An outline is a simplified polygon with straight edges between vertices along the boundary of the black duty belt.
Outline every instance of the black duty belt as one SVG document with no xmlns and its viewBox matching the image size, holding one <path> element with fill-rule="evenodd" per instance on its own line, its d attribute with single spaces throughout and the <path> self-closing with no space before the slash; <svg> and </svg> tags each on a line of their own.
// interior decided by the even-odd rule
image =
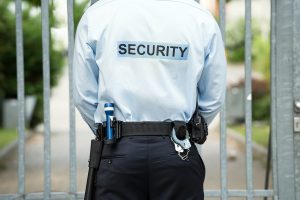
<svg viewBox="0 0 300 200">
<path fill-rule="evenodd" d="M 173 129 L 174 129 L 176 136 L 179 140 L 185 140 L 188 131 L 191 140 L 199 144 L 203 144 L 207 137 L 208 133 L 208 129 L 207 124 L 205 120 L 201 114 L 196 110 L 191 119 L 188 123 L 183 121 L 161 122 L 155 122 L 151 121 L 143 122 L 124 122 L 116 120 L 114 117 L 109 124 L 111 124 L 113 131 L 113 138 L 109 140 L 105 138 L 106 128 L 106 123 L 100 124 L 97 131 L 97 138 L 100 140 L 104 140 L 107 144 L 116 142 L 120 138 L 126 136 L 167 136 L 171 135 Z"/>
<path fill-rule="evenodd" d="M 113 121 L 113 125 L 115 137 L 115 139 L 118 139 L 125 136 L 169 136 L 174 126 L 173 122 L 131 122 Z M 105 123 L 99 125 L 98 131 L 99 137 L 100 139 L 104 139 L 105 137 L 106 130 Z"/>
<path fill-rule="evenodd" d="M 171 122 L 122 122 L 121 128 L 122 136 L 126 136 L 149 135 L 170 135 L 172 130 L 173 126 Z"/>
</svg>

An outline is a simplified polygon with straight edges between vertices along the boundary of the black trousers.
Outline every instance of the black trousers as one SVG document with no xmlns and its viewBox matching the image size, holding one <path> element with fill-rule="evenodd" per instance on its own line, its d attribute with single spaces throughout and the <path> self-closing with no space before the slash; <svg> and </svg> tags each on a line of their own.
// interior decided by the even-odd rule
<svg viewBox="0 0 300 200">
<path fill-rule="evenodd" d="M 94 200 L 204 200 L 203 185 L 205 174 L 205 166 L 193 143 L 187 160 L 181 160 L 175 150 L 174 146 L 169 137 L 165 136 L 135 136 L 131 137 L 122 137 L 116 144 L 104 146 L 101 163 L 96 176 Z"/>
</svg>

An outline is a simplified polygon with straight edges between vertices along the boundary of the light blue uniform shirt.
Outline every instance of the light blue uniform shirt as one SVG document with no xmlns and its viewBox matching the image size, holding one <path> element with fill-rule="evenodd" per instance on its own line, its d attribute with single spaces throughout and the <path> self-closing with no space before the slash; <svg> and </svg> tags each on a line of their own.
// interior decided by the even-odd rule
<svg viewBox="0 0 300 200">
<path fill-rule="evenodd" d="M 105 121 L 104 105 L 106 102 L 115 103 L 115 110 L 114 114 L 119 121 L 169 121 L 178 120 L 188 122 L 195 111 L 197 98 L 198 108 L 209 124 L 219 111 L 224 100 L 226 73 L 226 63 L 223 43 L 219 28 L 212 15 L 193 0 L 101 0 L 88 8 L 81 19 L 77 29 L 75 42 L 74 59 L 75 100 L 77 108 L 92 130 L 96 131 L 98 123 Z"/>
</svg>

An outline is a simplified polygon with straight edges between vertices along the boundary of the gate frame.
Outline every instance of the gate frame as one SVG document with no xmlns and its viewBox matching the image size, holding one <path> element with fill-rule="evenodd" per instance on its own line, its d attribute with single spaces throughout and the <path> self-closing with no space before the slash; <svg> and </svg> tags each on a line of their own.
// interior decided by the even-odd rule
<svg viewBox="0 0 300 200">
<path fill-rule="evenodd" d="M 272 53 L 271 64 L 272 65 L 271 76 L 272 90 L 271 88 L 272 100 L 272 110 L 273 146 L 273 152 L 275 153 L 273 165 L 273 176 L 275 179 L 274 189 L 277 194 L 275 199 L 290 200 L 300 200 L 299 194 L 300 182 L 299 174 L 300 135 L 295 133 L 293 127 L 293 122 L 294 116 L 299 115 L 294 112 L 294 103 L 295 99 L 300 97 L 300 46 L 300 21 L 296 19 L 300 19 L 299 4 L 299 0 L 272 0 L 272 28 L 271 49 Z"/>
<path fill-rule="evenodd" d="M 230 197 L 247 197 L 247 200 L 251 200 L 255 197 L 269 196 L 276 200 L 300 200 L 300 134 L 296 134 L 293 129 L 293 117 L 300 117 L 300 113 L 294 111 L 294 103 L 295 99 L 300 99 L 300 23 L 300 5 L 300 0 L 271 0 L 271 96 L 272 98 L 271 111 L 273 174 L 273 189 L 267 190 L 253 190 L 252 151 L 252 129 L 251 110 L 252 106 L 251 87 L 251 0 L 245 0 L 245 30 L 246 35 L 245 40 L 245 62 L 246 66 L 245 75 L 245 96 L 246 124 L 247 190 L 228 190 L 227 183 L 226 138 L 227 136 L 226 132 L 225 107 L 222 108 L 221 117 L 220 151 L 221 171 L 221 188 L 218 190 L 205 190 L 205 197 L 219 197 L 223 200 L 227 200 Z M 76 173 L 76 153 L 75 118 L 75 111 L 72 86 L 73 80 L 71 75 L 69 80 L 70 104 L 69 110 L 70 116 L 70 188 L 68 192 L 61 192 L 59 193 L 51 192 L 51 170 L 50 139 L 51 135 L 50 126 L 49 98 L 50 94 L 49 78 L 50 76 L 49 69 L 50 65 L 49 60 L 49 0 L 42 0 L 43 59 L 44 101 L 44 107 L 45 139 L 44 146 L 45 180 L 43 193 L 25 193 L 25 131 L 24 108 L 24 73 L 22 15 L 22 0 L 15 0 L 16 10 L 17 77 L 18 85 L 18 99 L 19 111 L 18 126 L 19 140 L 18 159 L 19 163 L 18 174 L 19 182 L 17 194 L 0 194 L 0 199 L 82 199 L 84 195 L 82 192 L 77 192 Z M 74 43 L 73 0 L 68 0 L 68 14 L 69 48 L 68 57 L 69 75 L 73 74 L 72 62 Z M 220 29 L 225 40 L 225 0 L 220 0 Z M 91 0 L 92 4 L 98 0 Z"/>
</svg>

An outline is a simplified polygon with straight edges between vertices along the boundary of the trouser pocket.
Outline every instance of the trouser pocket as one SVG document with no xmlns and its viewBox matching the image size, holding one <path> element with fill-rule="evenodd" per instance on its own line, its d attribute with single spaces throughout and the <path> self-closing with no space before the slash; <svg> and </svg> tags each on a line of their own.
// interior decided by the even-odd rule
<svg viewBox="0 0 300 200">
<path fill-rule="evenodd" d="M 122 138 L 121 142 L 119 142 L 110 146 L 105 144 L 102 159 L 99 168 L 97 172 L 95 187 L 95 199 L 99 199 L 128 200 L 137 200 L 146 199 L 145 195 L 147 194 L 147 179 L 146 174 L 147 170 L 147 165 L 145 155 L 147 155 L 147 152 L 139 147 L 143 146 L 138 143 L 134 144 L 131 139 L 126 138 Z"/>
</svg>

